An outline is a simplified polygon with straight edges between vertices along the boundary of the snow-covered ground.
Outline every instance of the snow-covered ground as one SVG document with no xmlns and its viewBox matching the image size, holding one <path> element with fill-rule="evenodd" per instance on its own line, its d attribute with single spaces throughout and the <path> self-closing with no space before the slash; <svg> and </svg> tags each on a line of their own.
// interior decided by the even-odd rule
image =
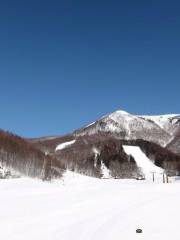
<svg viewBox="0 0 180 240">
<path fill-rule="evenodd" d="M 169 240 L 171 239 L 176 240 L 180 239 L 179 222 L 180 182 L 176 182 L 168 184 L 131 180 L 95 179 L 67 172 L 64 177 L 64 181 L 58 181 L 51 183 L 44 182 L 24 178 L 16 179 L 0 180 L 0 237 L 4 240 L 79 240 L 117 240 L 121 239 L 126 240 L 137 240 L 141 239 L 150 240 Z M 136 233 L 136 228 L 142 228 L 143 232 L 140 234 Z"/>
</svg>

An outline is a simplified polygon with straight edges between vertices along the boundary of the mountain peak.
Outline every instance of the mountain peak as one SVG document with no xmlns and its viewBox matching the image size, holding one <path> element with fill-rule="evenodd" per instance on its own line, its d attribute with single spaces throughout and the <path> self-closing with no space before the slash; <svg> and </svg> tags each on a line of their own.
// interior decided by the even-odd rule
<svg viewBox="0 0 180 240">
<path fill-rule="evenodd" d="M 129 115 L 131 114 L 123 110 L 118 110 L 113 113 L 115 114 L 120 114 L 125 115 Z"/>
</svg>

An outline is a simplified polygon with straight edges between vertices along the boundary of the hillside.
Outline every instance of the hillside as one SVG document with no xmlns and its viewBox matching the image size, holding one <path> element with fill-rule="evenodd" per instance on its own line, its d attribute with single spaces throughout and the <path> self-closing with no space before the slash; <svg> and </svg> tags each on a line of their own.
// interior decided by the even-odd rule
<svg viewBox="0 0 180 240">
<path fill-rule="evenodd" d="M 180 131 L 167 146 L 167 150 L 168 149 L 173 152 L 179 155 L 180 155 Z"/>
<path fill-rule="evenodd" d="M 134 178 L 141 174 L 141 172 L 137 165 L 132 155 L 131 157 L 123 150 L 123 145 L 139 146 L 149 159 L 157 166 L 161 167 L 167 171 L 170 175 L 174 175 L 179 174 L 180 168 L 180 156 L 173 153 L 167 149 L 162 147 L 157 144 L 140 139 L 134 140 L 123 140 L 109 133 L 100 132 L 96 134 L 76 136 L 72 134 L 64 137 L 59 137 L 55 139 L 38 139 L 37 141 L 33 140 L 33 144 L 34 144 L 50 154 L 52 156 L 59 160 L 63 165 L 65 169 L 69 169 L 78 172 L 91 176 L 101 177 L 103 175 L 102 170 L 102 166 L 104 166 L 109 170 L 111 177 L 128 178 Z"/>
<path fill-rule="evenodd" d="M 56 176 L 60 177 L 62 173 L 60 170 L 61 165 L 57 160 L 51 157 L 46 155 L 32 144 L 22 138 L 11 133 L 0 130 L 0 166 L 5 169 L 9 170 L 20 175 L 39 178 L 44 179 L 48 179 Z M 55 167 L 60 169 L 57 171 L 53 170 Z"/>
</svg>

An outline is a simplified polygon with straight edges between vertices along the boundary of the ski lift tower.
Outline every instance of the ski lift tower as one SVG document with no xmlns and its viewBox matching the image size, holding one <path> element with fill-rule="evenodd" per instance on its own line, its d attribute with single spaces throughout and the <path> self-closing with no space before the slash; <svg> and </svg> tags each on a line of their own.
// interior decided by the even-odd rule
<svg viewBox="0 0 180 240">
<path fill-rule="evenodd" d="M 155 181 L 155 173 L 157 172 L 153 171 L 151 172 L 152 174 L 152 179 L 154 183 Z"/>
</svg>

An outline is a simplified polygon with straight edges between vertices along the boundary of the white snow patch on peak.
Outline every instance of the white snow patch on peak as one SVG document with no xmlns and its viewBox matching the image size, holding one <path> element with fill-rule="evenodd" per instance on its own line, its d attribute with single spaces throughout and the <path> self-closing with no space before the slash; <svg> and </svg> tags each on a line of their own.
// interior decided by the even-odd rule
<svg viewBox="0 0 180 240">
<path fill-rule="evenodd" d="M 132 114 L 127 112 L 123 110 L 118 110 L 108 115 L 110 117 L 123 117 L 124 114 L 124 117 L 128 117 L 129 116 L 133 118 L 134 117 L 136 118 L 141 117 L 149 119 L 163 121 L 163 120 L 166 121 L 173 118 L 177 117 L 180 118 L 180 114 L 166 114 L 162 115 L 164 114 L 160 115 L 144 115 Z"/>
<path fill-rule="evenodd" d="M 55 151 L 61 150 L 68 147 L 76 142 L 76 140 L 72 140 L 72 141 L 65 142 L 60 144 L 56 147 Z"/>
<path fill-rule="evenodd" d="M 115 112 L 110 114 L 108 117 L 109 118 L 115 121 L 116 122 L 120 122 L 124 121 L 122 122 L 128 122 L 126 123 L 133 121 L 133 120 L 138 118 L 138 116 L 130 114 L 130 113 L 123 111 L 119 110 L 121 111 L 117 111 Z"/>
<path fill-rule="evenodd" d="M 88 127 L 89 127 L 93 125 L 94 124 L 96 123 L 94 122 L 91 123 L 85 126 Z"/>
<path fill-rule="evenodd" d="M 123 110 L 118 110 L 113 113 L 115 114 L 128 115 L 129 115 L 131 114 Z"/>
<path fill-rule="evenodd" d="M 109 130 L 113 132 L 118 132 L 122 130 L 125 130 L 127 135 L 130 136 L 133 129 L 136 129 L 136 123 L 141 122 L 143 121 L 136 116 L 128 113 L 120 110 L 121 111 L 117 111 L 109 115 L 105 120 L 105 122 L 109 122 L 107 121 L 112 120 L 116 123 L 113 123 L 111 122 L 107 124 L 107 130 Z"/>
<path fill-rule="evenodd" d="M 137 165 L 142 171 L 145 175 L 148 174 L 153 173 L 151 172 L 159 173 L 159 174 L 164 172 L 164 170 L 162 168 L 158 167 L 154 164 L 153 163 L 138 146 L 131 146 L 123 145 L 123 148 L 126 153 L 127 154 L 132 156 L 136 162 Z"/>
<path fill-rule="evenodd" d="M 171 118 L 178 116 L 180 116 L 180 114 L 164 114 L 160 115 L 142 115 L 142 118 L 144 116 L 145 117 L 158 118 L 162 118 L 166 119 Z"/>
<path fill-rule="evenodd" d="M 113 118 L 120 118 L 125 117 L 125 118 L 129 116 L 132 117 L 134 116 L 129 113 L 125 111 L 119 110 L 117 111 L 116 111 L 110 114 L 108 117 Z"/>
<path fill-rule="evenodd" d="M 178 114 L 165 114 L 167 115 L 151 116 L 145 115 L 143 116 L 143 115 L 139 117 L 144 117 L 144 118 L 149 119 L 153 121 L 158 124 L 162 124 L 160 125 L 167 123 L 168 121 L 173 119 L 174 118 L 180 118 L 180 115 Z"/>
</svg>

